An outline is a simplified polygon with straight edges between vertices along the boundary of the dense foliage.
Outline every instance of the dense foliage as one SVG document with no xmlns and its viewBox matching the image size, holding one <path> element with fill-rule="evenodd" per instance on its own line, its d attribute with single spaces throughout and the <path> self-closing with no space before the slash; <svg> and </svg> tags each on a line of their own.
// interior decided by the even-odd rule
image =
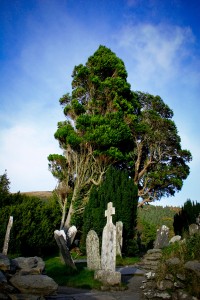
<svg viewBox="0 0 200 300">
<path fill-rule="evenodd" d="M 132 132 L 132 137 L 135 143 L 132 155 L 131 155 L 134 168 L 134 182 L 138 187 L 138 195 L 142 198 L 141 205 L 155 200 L 159 200 L 163 197 L 174 196 L 175 192 L 180 191 L 184 181 L 187 177 L 189 173 L 188 163 L 192 159 L 190 151 L 181 149 L 181 140 L 174 122 L 172 119 L 173 115 L 173 111 L 169 108 L 159 96 L 155 96 L 138 92 L 137 95 L 137 100 L 139 104 L 140 110 L 137 117 L 137 124 L 128 119 L 129 125 Z"/>
<path fill-rule="evenodd" d="M 9 202 L 9 196 L 10 182 L 7 175 L 7 174 L 6 170 L 5 173 L 2 175 L 0 175 L 0 207 L 4 206 L 5 205 Z"/>
<path fill-rule="evenodd" d="M 66 93 L 60 100 L 66 120 L 58 123 L 58 127 L 55 136 L 63 150 L 63 157 L 53 153 L 49 157 L 49 167 L 52 173 L 58 180 L 58 191 L 66 196 L 61 200 L 64 220 L 67 206 L 71 202 L 66 221 L 66 228 L 70 225 L 72 217 L 78 207 L 77 202 L 79 201 L 79 210 L 84 208 L 89 199 L 89 195 L 93 185 L 99 185 L 102 181 L 105 173 L 112 164 L 128 172 L 134 183 L 138 188 L 138 193 L 140 205 L 160 199 L 164 196 L 172 196 L 182 188 L 183 182 L 189 174 L 188 164 L 192 158 L 190 151 L 181 149 L 181 141 L 175 124 L 173 120 L 173 112 L 160 97 L 140 92 L 133 92 L 127 80 L 127 73 L 123 61 L 119 58 L 111 50 L 104 46 L 100 46 L 94 54 L 88 58 L 87 62 L 74 67 L 72 78 L 72 94 Z M 70 192 L 73 196 L 68 199 Z"/>
<path fill-rule="evenodd" d="M 166 207 L 150 205 L 146 205 L 142 208 L 139 208 L 138 211 L 137 222 L 137 226 L 138 234 L 140 235 L 141 241 L 142 244 L 144 249 L 149 249 L 153 247 L 153 242 L 155 241 L 157 229 L 159 229 L 162 225 L 166 225 L 170 230 L 169 236 L 172 237 L 174 234 L 173 225 L 174 215 L 179 212 L 180 209 L 176 207 Z"/>
<path fill-rule="evenodd" d="M 9 180 L 6 180 L 7 191 L 6 196 L 0 192 L 0 242 L 1 248 L 3 248 L 4 240 L 8 221 L 10 216 L 13 216 L 13 225 L 11 232 L 8 252 L 14 254 L 18 253 L 25 256 L 34 255 L 43 255 L 49 253 L 51 253 L 57 249 L 53 234 L 55 228 L 57 228 L 60 221 L 60 211 L 54 198 L 50 199 L 47 201 L 41 200 L 40 198 L 28 196 L 19 193 L 13 194 L 9 193 Z"/>
<path fill-rule="evenodd" d="M 192 201 L 189 198 L 184 204 L 182 208 L 174 217 L 174 224 L 173 222 L 174 230 L 175 234 L 182 235 L 189 230 L 189 225 L 195 223 L 197 218 L 200 214 L 200 203 Z"/>
<path fill-rule="evenodd" d="M 87 204 L 84 212 L 83 225 L 83 233 L 82 242 L 85 243 L 86 236 L 90 229 L 95 230 L 100 238 L 101 240 L 103 229 L 106 223 L 105 211 L 107 208 L 107 203 L 112 201 L 115 208 L 115 215 L 113 215 L 113 221 L 114 225 L 117 221 L 122 221 L 123 225 L 123 253 L 127 254 L 128 250 L 135 235 L 135 229 L 137 222 L 137 205 L 138 201 L 137 192 L 137 188 L 129 177 L 127 172 L 111 167 L 106 174 L 105 179 L 99 187 L 94 186 L 91 192 L 88 204 Z"/>
<path fill-rule="evenodd" d="M 66 94 L 60 100 L 67 121 L 59 122 L 55 137 L 64 151 L 62 160 L 55 154 L 49 156 L 49 167 L 52 173 L 58 180 L 59 185 L 65 186 L 65 199 L 72 192 L 71 203 L 66 222 L 66 227 L 70 226 L 71 216 L 75 213 L 74 209 L 76 202 L 82 199 L 79 209 L 84 207 L 88 200 L 89 192 L 93 185 L 100 185 L 104 174 L 110 165 L 114 163 L 124 161 L 127 154 L 133 144 L 131 140 L 131 133 L 128 124 L 123 121 L 123 111 L 128 109 L 133 116 L 136 110 L 136 103 L 133 94 L 127 81 L 127 73 L 123 61 L 116 56 L 111 50 L 101 45 L 93 56 L 89 57 L 85 65 L 80 64 L 74 67 L 72 85 L 72 94 Z M 66 201 L 63 201 L 63 211 L 66 205 Z"/>
</svg>

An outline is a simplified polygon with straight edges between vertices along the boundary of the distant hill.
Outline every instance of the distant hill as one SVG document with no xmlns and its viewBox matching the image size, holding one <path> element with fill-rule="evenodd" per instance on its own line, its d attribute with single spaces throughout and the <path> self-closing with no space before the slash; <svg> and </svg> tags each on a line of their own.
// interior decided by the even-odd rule
<svg viewBox="0 0 200 300">
<path fill-rule="evenodd" d="M 43 200 L 45 200 L 49 199 L 52 195 L 53 194 L 52 191 L 34 191 L 30 192 L 23 192 L 20 194 L 24 194 L 24 195 L 37 197 Z"/>
</svg>

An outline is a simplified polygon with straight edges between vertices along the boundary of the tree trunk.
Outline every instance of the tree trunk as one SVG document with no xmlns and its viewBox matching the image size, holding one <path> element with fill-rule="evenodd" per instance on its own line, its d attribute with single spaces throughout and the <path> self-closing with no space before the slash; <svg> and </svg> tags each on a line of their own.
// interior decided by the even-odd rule
<svg viewBox="0 0 200 300">
<path fill-rule="evenodd" d="M 65 222 L 66 213 L 66 209 L 67 199 L 65 199 L 64 202 L 62 209 L 62 217 L 61 221 L 60 230 L 63 229 Z"/>
<path fill-rule="evenodd" d="M 71 202 L 67 216 L 64 226 L 64 229 L 67 233 L 68 228 L 69 230 L 71 219 L 71 217 L 74 211 L 73 208 L 73 203 Z"/>
</svg>

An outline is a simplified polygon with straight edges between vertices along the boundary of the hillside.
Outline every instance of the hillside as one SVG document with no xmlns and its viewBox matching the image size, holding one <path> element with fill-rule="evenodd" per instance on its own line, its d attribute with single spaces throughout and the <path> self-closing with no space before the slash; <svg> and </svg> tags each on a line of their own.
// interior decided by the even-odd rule
<svg viewBox="0 0 200 300">
<path fill-rule="evenodd" d="M 49 199 L 52 195 L 53 194 L 52 191 L 34 191 L 30 192 L 23 192 L 20 194 L 24 194 L 24 195 L 37 197 L 41 199 L 45 200 Z"/>
</svg>

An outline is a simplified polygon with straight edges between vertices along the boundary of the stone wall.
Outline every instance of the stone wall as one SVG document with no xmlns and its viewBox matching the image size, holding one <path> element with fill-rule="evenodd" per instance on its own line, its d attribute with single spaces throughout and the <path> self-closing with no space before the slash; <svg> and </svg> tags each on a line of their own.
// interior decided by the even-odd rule
<svg viewBox="0 0 200 300">
<path fill-rule="evenodd" d="M 157 249 L 153 249 L 148 251 L 143 260 L 141 265 L 144 269 L 148 271 L 145 275 L 146 279 L 143 283 L 141 288 L 146 299 L 155 299 L 190 300 L 198 300 L 199 298 L 192 296 L 186 291 L 188 286 L 188 281 L 195 278 L 195 282 L 200 282 L 200 262 L 196 261 L 189 261 L 182 265 L 180 260 L 176 257 L 171 258 L 167 260 L 161 265 L 160 259 L 162 255 L 161 250 Z M 197 285 L 193 287 L 193 292 L 196 288 L 196 292 L 200 297 L 200 288 L 197 283 Z M 161 268 L 163 273 L 161 275 Z"/>
<path fill-rule="evenodd" d="M 45 299 L 45 296 L 52 295 L 56 294 L 58 287 L 57 283 L 53 279 L 49 277 L 44 274 L 45 265 L 43 261 L 40 257 L 28 257 L 30 258 L 19 257 L 15 259 L 9 259 L 6 255 L 0 254 L 0 299 L 6 299 L 19 300 L 23 299 L 36 300 L 40 300 Z"/>
</svg>

